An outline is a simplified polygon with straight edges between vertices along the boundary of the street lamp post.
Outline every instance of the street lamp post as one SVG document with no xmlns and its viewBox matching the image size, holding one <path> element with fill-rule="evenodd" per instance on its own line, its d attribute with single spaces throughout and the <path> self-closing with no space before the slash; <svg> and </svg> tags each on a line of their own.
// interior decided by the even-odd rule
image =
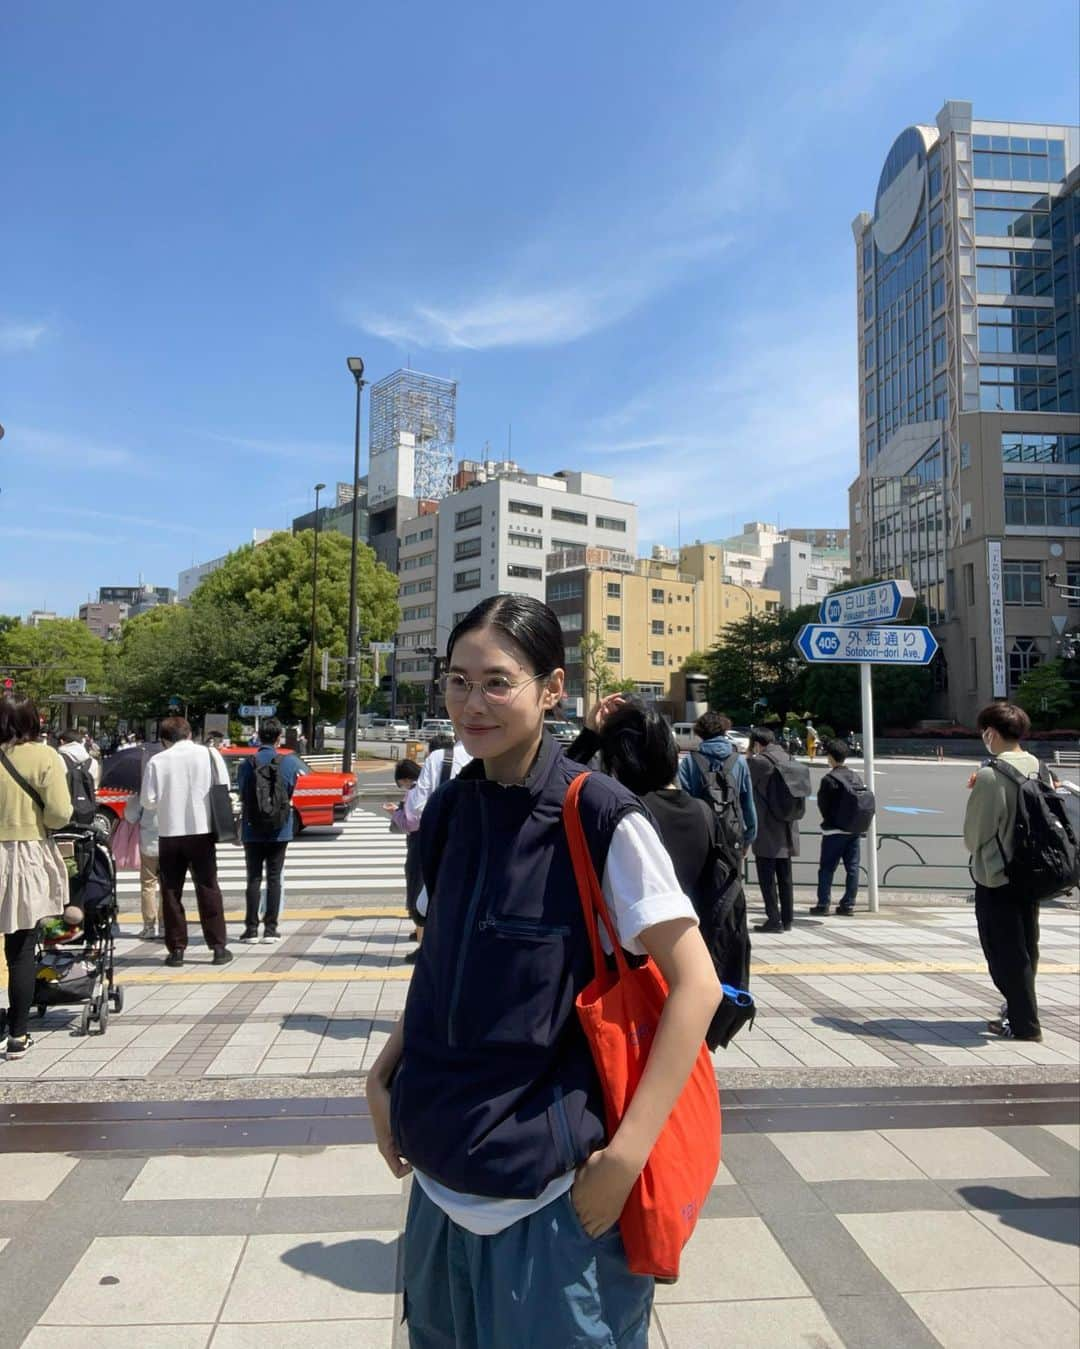
<svg viewBox="0 0 1080 1349">
<path fill-rule="evenodd" d="M 356 391 L 353 490 L 352 506 L 348 628 L 345 683 L 346 709 L 342 772 L 351 771 L 357 733 L 358 709 L 358 635 L 357 574 L 359 538 L 359 495 L 361 416 L 364 364 L 361 357 L 348 357 L 347 366 L 355 381 Z"/>
<path fill-rule="evenodd" d="M 317 605 L 317 572 L 320 525 L 320 516 L 319 497 L 326 484 L 320 483 L 315 485 L 315 522 L 312 573 L 312 598 L 310 644 L 308 746 L 310 751 L 314 753 L 315 743 L 315 672 Z"/>
</svg>

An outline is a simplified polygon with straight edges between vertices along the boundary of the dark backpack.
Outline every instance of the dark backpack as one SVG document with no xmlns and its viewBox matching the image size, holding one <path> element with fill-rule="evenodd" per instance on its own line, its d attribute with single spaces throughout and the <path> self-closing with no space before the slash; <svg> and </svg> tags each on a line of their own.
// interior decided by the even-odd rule
<svg viewBox="0 0 1080 1349">
<path fill-rule="evenodd" d="M 453 749 L 448 747 L 443 752 L 443 760 L 440 767 L 439 786 L 445 785 L 451 778 L 453 763 Z"/>
<path fill-rule="evenodd" d="M 737 870 L 745 845 L 744 825 L 739 802 L 739 794 L 734 778 L 735 751 L 722 761 L 719 771 L 713 769 L 705 755 L 695 751 L 692 755 L 701 776 L 702 788 L 698 794 L 713 810 L 717 823 L 717 844 L 728 862 Z"/>
<path fill-rule="evenodd" d="M 70 763 L 65 760 L 67 767 L 66 775 L 73 808 L 70 824 L 87 827 L 93 825 L 96 812 L 96 795 L 92 776 L 87 763 Z"/>
<path fill-rule="evenodd" d="M 282 829 L 289 817 L 291 803 L 288 787 L 280 772 L 281 759 L 276 753 L 270 761 L 253 763 L 253 770 L 246 795 L 247 817 L 252 829 L 262 833 L 276 833 Z"/>
<path fill-rule="evenodd" d="M 876 803 L 874 794 L 853 771 L 844 768 L 843 772 L 834 772 L 833 777 L 842 789 L 835 801 L 832 824 L 836 828 L 851 834 L 864 834 L 868 829 L 875 815 Z"/>
<path fill-rule="evenodd" d="M 781 823 L 792 823 L 805 817 L 807 799 L 811 792 L 810 768 L 786 756 L 784 760 L 773 760 L 776 769 L 769 775 L 766 785 L 765 800 L 770 814 Z"/>
<path fill-rule="evenodd" d="M 1028 777 L 1011 765 L 994 758 L 987 765 L 1017 786 L 1016 815 L 1012 838 L 1012 857 L 1007 861 L 1000 836 L 998 842 L 1007 879 L 1024 896 L 1035 901 L 1050 898 L 1080 883 L 1080 857 L 1077 840 L 1066 815 L 1063 802 L 1054 789 L 1048 767 L 1041 763 L 1037 776 Z"/>
</svg>

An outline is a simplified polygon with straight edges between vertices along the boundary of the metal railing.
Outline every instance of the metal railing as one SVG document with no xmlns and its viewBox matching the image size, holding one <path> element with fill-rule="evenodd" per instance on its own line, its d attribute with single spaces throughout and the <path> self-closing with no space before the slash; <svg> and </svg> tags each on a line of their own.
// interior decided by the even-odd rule
<svg viewBox="0 0 1080 1349">
<path fill-rule="evenodd" d="M 891 874 L 899 869 L 921 867 L 931 867 L 938 871 L 955 871 L 963 873 L 963 883 L 952 886 L 939 882 L 932 884 L 906 883 L 892 887 L 909 892 L 973 891 L 974 883 L 971 878 L 962 835 L 941 833 L 903 834 L 877 832 L 877 851 L 880 859 L 884 843 L 898 843 L 914 855 L 914 860 L 894 860 L 882 871 L 879 863 L 879 888 L 887 888 Z M 950 841 L 959 844 L 959 849 L 952 850 L 964 852 L 965 858 L 963 862 L 936 861 L 925 857 L 912 839 Z M 791 858 L 793 871 L 799 866 L 813 867 L 815 875 L 812 884 L 816 882 L 818 858 L 800 857 Z M 800 840 L 823 837 L 820 830 L 800 830 Z M 750 863 L 752 854 L 749 850 L 744 860 L 744 881 L 750 881 Z M 861 884 L 868 884 L 867 868 L 860 862 Z"/>
</svg>

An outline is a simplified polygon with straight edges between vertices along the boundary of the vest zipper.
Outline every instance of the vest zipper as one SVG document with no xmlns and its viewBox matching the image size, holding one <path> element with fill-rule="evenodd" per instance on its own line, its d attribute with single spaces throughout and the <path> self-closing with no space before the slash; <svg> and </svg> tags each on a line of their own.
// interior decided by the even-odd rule
<svg viewBox="0 0 1080 1349">
<path fill-rule="evenodd" d="M 556 1084 L 553 1089 L 553 1107 L 563 1155 L 562 1160 L 568 1170 L 576 1168 L 575 1152 L 561 1086 Z"/>
<path fill-rule="evenodd" d="M 481 791 L 478 795 L 481 829 L 481 856 L 477 871 L 477 878 L 469 902 L 451 992 L 447 1021 L 447 1046 L 454 1047 L 457 1043 L 456 1017 L 470 941 L 476 922 L 476 917 L 485 884 L 488 861 L 488 828 L 487 805 Z"/>
<path fill-rule="evenodd" d="M 549 936 L 570 936 L 571 928 L 565 925 L 544 925 L 521 920 L 498 918 L 483 918 L 478 925 L 478 931 L 491 930 L 502 936 L 528 938 L 541 938 Z"/>
</svg>

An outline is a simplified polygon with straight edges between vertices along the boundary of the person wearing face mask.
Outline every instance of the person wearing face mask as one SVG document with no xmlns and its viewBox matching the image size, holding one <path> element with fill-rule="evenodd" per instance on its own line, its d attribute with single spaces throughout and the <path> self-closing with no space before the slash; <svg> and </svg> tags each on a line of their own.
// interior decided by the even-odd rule
<svg viewBox="0 0 1080 1349">
<path fill-rule="evenodd" d="M 1006 875 L 1016 818 L 1018 786 L 986 764 L 969 779 L 970 794 L 965 814 L 964 839 L 971 856 L 970 870 L 975 883 L 975 908 L 979 937 L 993 983 L 1005 1000 L 1001 1016 L 986 1023 L 990 1033 L 1001 1038 L 1034 1041 L 1042 1041 L 1035 989 L 1039 938 L 1038 905 L 1011 885 Z M 1018 743 L 1031 730 L 1028 715 L 1017 705 L 997 701 L 980 710 L 976 724 L 988 752 L 1027 777 L 1039 773 L 1039 761 Z"/>
</svg>

